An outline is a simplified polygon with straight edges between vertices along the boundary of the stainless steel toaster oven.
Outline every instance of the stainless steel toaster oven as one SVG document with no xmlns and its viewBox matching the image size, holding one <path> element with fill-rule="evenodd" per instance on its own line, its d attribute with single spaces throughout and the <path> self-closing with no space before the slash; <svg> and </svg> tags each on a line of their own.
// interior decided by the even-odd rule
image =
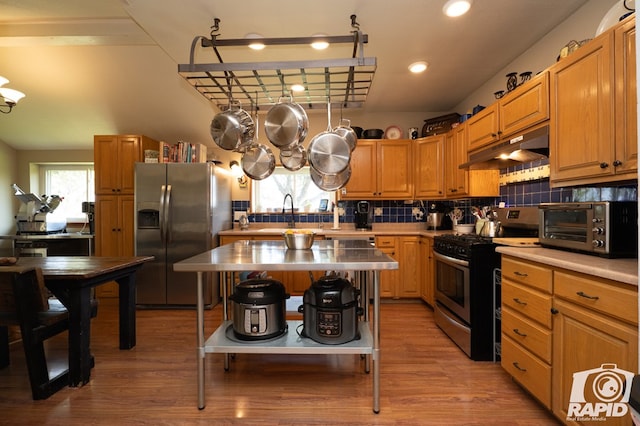
<svg viewBox="0 0 640 426">
<path fill-rule="evenodd" d="M 576 251 L 608 257 L 637 257 L 638 229 L 638 209 L 637 202 L 623 201 L 607 201 L 603 202 L 545 203 L 539 205 L 539 239 L 542 246 Z"/>
</svg>

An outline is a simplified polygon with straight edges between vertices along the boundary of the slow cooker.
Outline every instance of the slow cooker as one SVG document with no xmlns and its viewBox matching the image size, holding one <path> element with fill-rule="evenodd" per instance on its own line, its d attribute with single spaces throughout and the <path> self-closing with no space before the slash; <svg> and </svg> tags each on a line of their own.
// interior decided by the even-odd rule
<svg viewBox="0 0 640 426">
<path fill-rule="evenodd" d="M 233 303 L 233 330 L 236 337 L 241 340 L 262 340 L 277 337 L 287 332 L 286 315 L 286 301 L 289 297 L 283 284 L 279 281 L 272 279 L 253 278 L 243 281 L 236 285 L 234 293 L 229 298 Z"/>
<path fill-rule="evenodd" d="M 302 336 L 310 338 L 318 343 L 329 344 L 342 344 L 360 338 L 358 330 L 358 315 L 362 314 L 362 309 L 358 307 L 358 301 L 359 291 L 346 279 L 336 275 L 328 275 L 317 279 L 303 294 L 303 305 L 298 308 L 299 312 L 303 313 L 303 329 Z"/>
</svg>

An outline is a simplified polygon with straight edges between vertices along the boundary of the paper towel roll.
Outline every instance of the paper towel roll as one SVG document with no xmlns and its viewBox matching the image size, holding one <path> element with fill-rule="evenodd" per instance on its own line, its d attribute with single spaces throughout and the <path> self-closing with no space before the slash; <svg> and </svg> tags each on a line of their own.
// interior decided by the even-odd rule
<svg viewBox="0 0 640 426">
<path fill-rule="evenodd" d="M 338 205 L 334 205 L 333 211 L 334 215 L 333 218 L 334 222 L 333 225 L 333 229 L 340 229 L 339 224 L 339 210 Z"/>
</svg>

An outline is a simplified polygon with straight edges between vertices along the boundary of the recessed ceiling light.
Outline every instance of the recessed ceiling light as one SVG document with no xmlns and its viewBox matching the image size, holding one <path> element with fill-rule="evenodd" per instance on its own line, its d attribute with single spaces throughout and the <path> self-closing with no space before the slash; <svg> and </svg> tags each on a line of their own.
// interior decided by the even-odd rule
<svg viewBox="0 0 640 426">
<path fill-rule="evenodd" d="M 246 39 L 255 39 L 257 40 L 251 42 L 248 46 L 250 48 L 254 50 L 261 50 L 265 48 L 265 45 L 260 41 L 258 40 L 263 38 L 265 37 L 255 33 L 250 33 L 245 36 Z"/>
<path fill-rule="evenodd" d="M 296 92 L 301 92 L 305 90 L 304 86 L 300 84 L 295 84 L 290 87 L 291 91 Z"/>
<path fill-rule="evenodd" d="M 323 37 L 327 37 L 327 35 L 325 34 L 315 34 L 311 37 L 317 37 L 320 39 L 317 41 L 315 41 L 311 43 L 311 47 L 317 50 L 323 50 L 327 48 L 328 48 L 329 44 Z"/>
<path fill-rule="evenodd" d="M 468 12 L 471 6 L 473 0 L 450 0 L 443 6 L 443 11 L 447 16 L 452 17 L 457 17 L 462 15 Z"/>
<path fill-rule="evenodd" d="M 409 65 L 408 69 L 413 73 L 420 73 L 425 71 L 428 67 L 428 63 L 424 61 L 418 61 L 420 62 L 415 62 Z"/>
</svg>

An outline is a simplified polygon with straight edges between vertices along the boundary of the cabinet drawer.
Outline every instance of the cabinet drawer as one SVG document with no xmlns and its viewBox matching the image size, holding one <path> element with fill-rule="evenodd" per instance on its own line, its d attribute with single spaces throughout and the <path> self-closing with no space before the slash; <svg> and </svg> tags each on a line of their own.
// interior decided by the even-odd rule
<svg viewBox="0 0 640 426">
<path fill-rule="evenodd" d="M 551 402 L 551 366 L 545 363 L 510 339 L 503 334 L 501 349 L 501 365 L 512 377 L 522 385 L 534 396 L 549 409 Z"/>
<path fill-rule="evenodd" d="M 552 273 L 551 269 L 542 265 L 534 263 L 521 261 L 511 258 L 502 256 L 502 277 L 536 288 L 550 294 L 552 291 Z"/>
<path fill-rule="evenodd" d="M 599 280 L 579 274 L 572 274 L 558 271 L 554 271 L 554 279 L 556 283 L 555 288 L 555 296 L 569 300 L 577 304 L 611 316 L 616 317 L 633 324 L 638 324 L 638 297 L 637 292 L 630 288 L 625 288 L 605 280 Z"/>
<path fill-rule="evenodd" d="M 385 248 L 394 247 L 395 245 L 395 238 L 393 237 L 376 237 L 375 243 L 377 248 Z"/>
<path fill-rule="evenodd" d="M 502 288 L 502 305 L 510 307 L 516 312 L 536 321 L 550 329 L 551 327 L 551 315 L 552 299 L 551 295 L 547 295 L 538 291 L 509 281 L 505 281 L 503 275 Z"/>
<path fill-rule="evenodd" d="M 528 350 L 536 355 L 546 362 L 551 364 L 552 344 L 552 337 L 551 330 L 545 328 L 534 322 L 530 321 L 505 307 L 502 310 L 502 319 L 501 323 L 502 331 L 502 336 L 506 335 Z"/>
</svg>

